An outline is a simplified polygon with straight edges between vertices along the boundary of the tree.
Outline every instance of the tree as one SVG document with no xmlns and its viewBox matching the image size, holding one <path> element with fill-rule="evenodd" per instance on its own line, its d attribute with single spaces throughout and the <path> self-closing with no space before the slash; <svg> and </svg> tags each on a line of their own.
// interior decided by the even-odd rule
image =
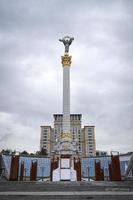
<svg viewBox="0 0 133 200">
<path fill-rule="evenodd" d="M 30 153 L 29 155 L 34 156 L 35 154 L 34 153 Z"/>
<path fill-rule="evenodd" d="M 41 151 L 37 151 L 36 154 L 36 155 L 47 156 L 48 154 L 47 153 L 47 149 L 42 148 Z"/>
<path fill-rule="evenodd" d="M 29 153 L 28 152 L 24 150 L 25 151 L 21 152 L 21 155 L 29 155 Z"/>
<path fill-rule="evenodd" d="M 105 151 L 97 150 L 96 152 L 96 156 L 107 156 L 107 152 Z"/>
<path fill-rule="evenodd" d="M 47 149 L 42 148 L 41 150 L 41 154 L 45 156 L 47 156 Z"/>
<path fill-rule="evenodd" d="M 5 154 L 11 154 L 11 150 L 9 149 L 5 149 L 7 150 L 2 149 L 2 151 L 0 153 Z"/>
</svg>

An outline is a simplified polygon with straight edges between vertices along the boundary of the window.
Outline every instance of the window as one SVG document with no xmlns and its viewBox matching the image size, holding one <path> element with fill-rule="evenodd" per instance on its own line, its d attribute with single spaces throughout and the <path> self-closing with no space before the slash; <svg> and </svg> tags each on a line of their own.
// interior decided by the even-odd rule
<svg viewBox="0 0 133 200">
<path fill-rule="evenodd" d="M 87 143 L 92 145 L 93 143 L 94 142 L 90 141 Z"/>
<path fill-rule="evenodd" d="M 47 142 L 45 141 L 43 141 L 43 144 L 47 144 Z"/>
<path fill-rule="evenodd" d="M 48 130 L 44 130 L 43 133 L 45 135 L 47 135 L 48 132 L 46 131 Z"/>
</svg>

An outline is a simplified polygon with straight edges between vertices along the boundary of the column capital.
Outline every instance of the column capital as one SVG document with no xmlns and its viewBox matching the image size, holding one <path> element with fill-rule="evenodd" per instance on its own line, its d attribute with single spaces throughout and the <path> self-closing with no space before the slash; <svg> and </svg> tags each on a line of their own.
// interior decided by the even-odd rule
<svg viewBox="0 0 133 200">
<path fill-rule="evenodd" d="M 61 62 L 63 66 L 68 65 L 66 66 L 70 66 L 72 61 L 71 62 L 72 56 L 69 56 L 69 54 L 65 53 L 64 56 L 61 56 Z"/>
</svg>

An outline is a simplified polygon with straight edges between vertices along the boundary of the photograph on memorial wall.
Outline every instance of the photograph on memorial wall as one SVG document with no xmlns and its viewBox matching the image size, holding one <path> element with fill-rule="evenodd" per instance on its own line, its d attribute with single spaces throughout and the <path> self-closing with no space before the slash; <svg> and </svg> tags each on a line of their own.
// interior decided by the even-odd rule
<svg viewBox="0 0 133 200">
<path fill-rule="evenodd" d="M 70 159 L 64 158 L 66 159 L 61 158 L 60 162 L 61 160 L 61 168 L 70 168 Z"/>
</svg>

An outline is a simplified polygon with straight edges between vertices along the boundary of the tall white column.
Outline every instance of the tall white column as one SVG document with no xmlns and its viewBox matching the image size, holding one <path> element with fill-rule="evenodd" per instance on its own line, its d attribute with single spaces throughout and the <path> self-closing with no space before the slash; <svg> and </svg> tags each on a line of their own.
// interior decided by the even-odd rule
<svg viewBox="0 0 133 200">
<path fill-rule="evenodd" d="M 68 53 L 65 53 L 64 56 L 60 57 L 62 58 L 63 74 L 63 130 L 61 134 L 61 142 L 68 142 L 66 141 L 71 142 L 72 140 L 72 136 L 70 130 L 70 73 L 71 59 L 71 55 L 70 57 Z M 69 148 L 65 146 L 70 146 L 65 144 L 66 145 L 62 148 Z"/>
<path fill-rule="evenodd" d="M 68 65 L 63 65 L 63 133 L 70 133 L 70 66 Z"/>
</svg>

